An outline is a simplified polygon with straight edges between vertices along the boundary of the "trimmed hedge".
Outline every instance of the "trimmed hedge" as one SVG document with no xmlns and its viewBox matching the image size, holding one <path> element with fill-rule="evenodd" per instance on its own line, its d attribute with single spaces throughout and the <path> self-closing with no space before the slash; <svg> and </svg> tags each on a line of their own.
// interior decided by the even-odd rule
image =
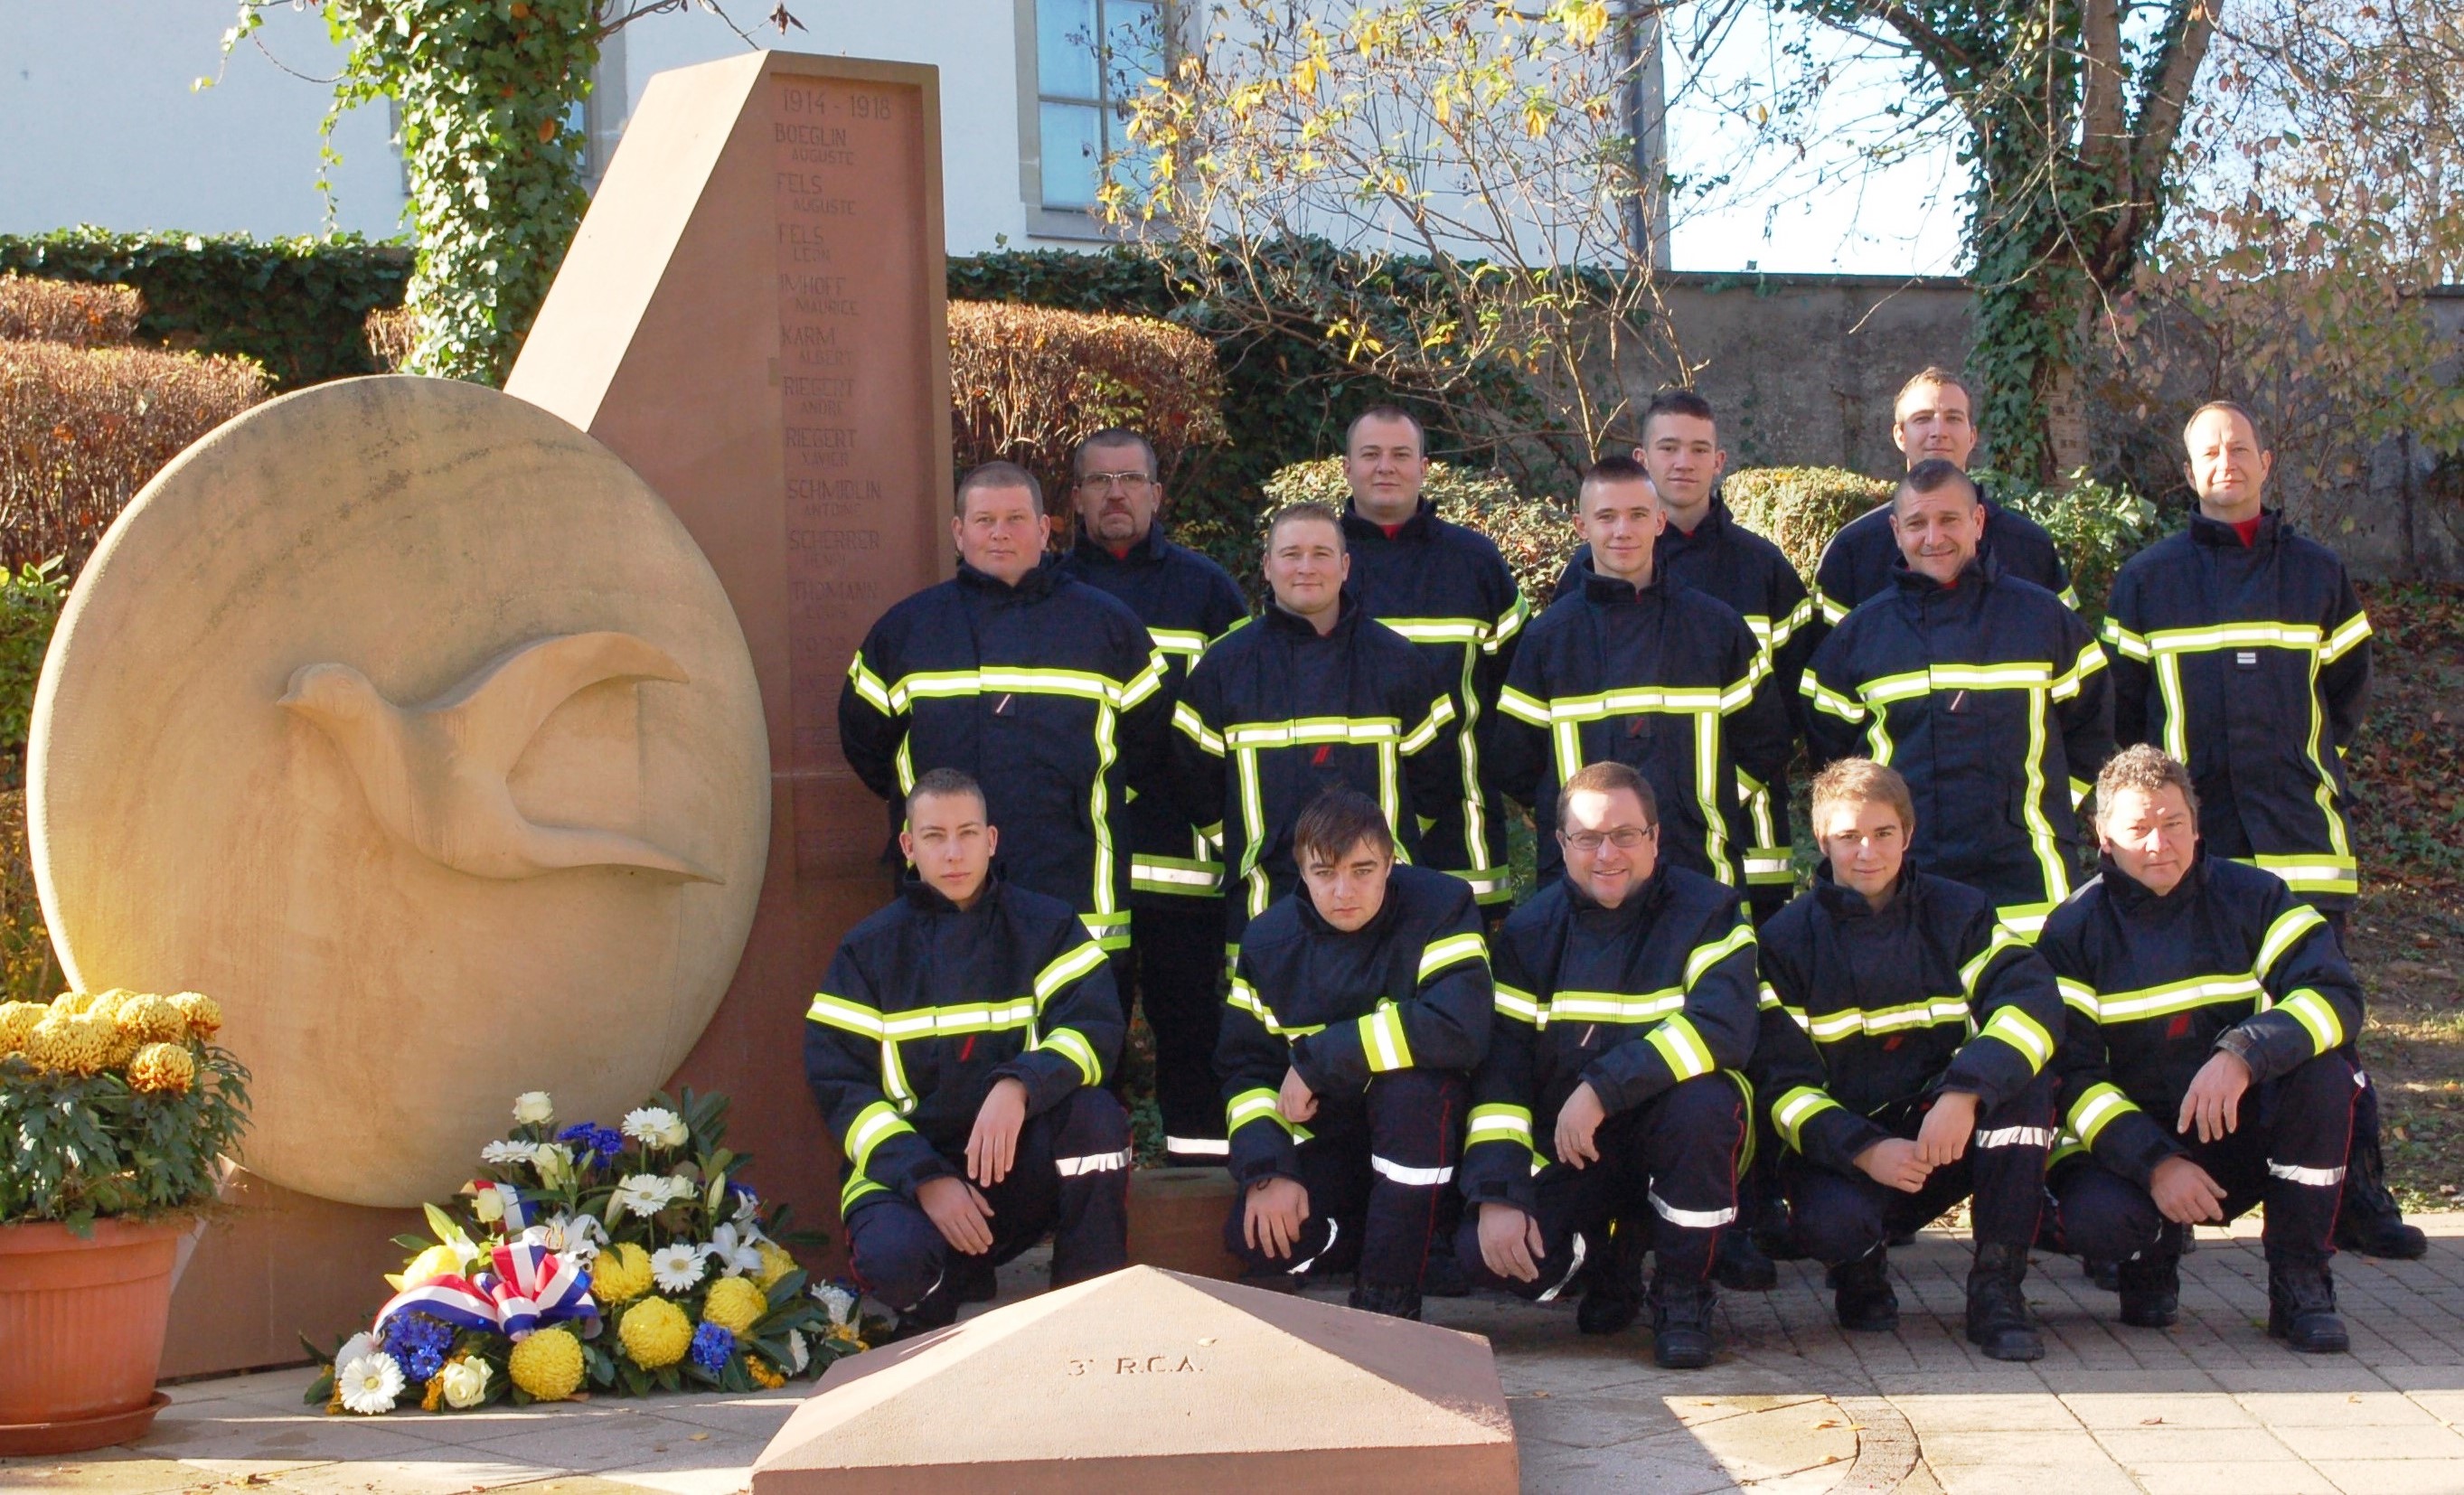
<svg viewBox="0 0 2464 1495">
<path fill-rule="evenodd" d="M 1432 461 L 1421 493 L 1436 504 L 1440 517 L 1488 536 L 1497 546 L 1533 607 L 1545 606 L 1578 542 L 1571 514 L 1551 500 L 1520 496 L 1510 480 L 1500 473 Z M 1273 474 L 1265 490 L 1272 507 L 1304 500 L 1322 501 L 1340 509 L 1350 500 L 1340 459 L 1331 457 L 1294 464 Z M 1246 539 L 1247 563 L 1254 572 L 1264 537 L 1254 532 Z"/>
<path fill-rule="evenodd" d="M 39 341 L 81 346 L 126 345 L 133 340 L 142 311 L 142 299 L 134 289 L 123 285 L 77 283 L 0 273 L 0 341 Z"/>
<path fill-rule="evenodd" d="M 1839 528 L 1891 495 L 1894 484 L 1845 470 L 1830 468 L 1770 468 L 1743 470 L 1728 475 L 1720 491 L 1734 517 L 1743 526 L 1774 541 L 1811 589 L 1822 550 Z"/>
<path fill-rule="evenodd" d="M 129 234 L 78 227 L 39 235 L 0 235 L 0 270 L 61 280 L 133 286 L 144 301 L 135 337 L 177 350 L 243 355 L 263 365 L 279 390 L 378 370 L 362 333 L 369 310 L 401 303 L 412 253 L 407 247 L 348 236 L 258 240 L 240 234 L 207 236 L 170 232 Z"/>
</svg>

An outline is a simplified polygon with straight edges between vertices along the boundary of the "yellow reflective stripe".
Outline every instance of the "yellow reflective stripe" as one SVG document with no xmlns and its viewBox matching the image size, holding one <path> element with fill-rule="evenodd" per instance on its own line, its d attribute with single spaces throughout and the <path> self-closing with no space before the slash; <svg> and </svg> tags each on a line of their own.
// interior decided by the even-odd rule
<svg viewBox="0 0 2464 1495">
<path fill-rule="evenodd" d="M 859 1172 L 850 1175 L 842 1191 L 842 1214 L 843 1220 L 850 1212 L 855 1202 L 872 1193 L 888 1193 L 886 1186 L 873 1181 Z"/>
<path fill-rule="evenodd" d="M 2322 636 L 2321 628 L 2313 625 L 2274 622 L 2244 622 L 2205 627 L 2151 630 L 2145 637 L 2150 651 L 2159 654 L 2208 652 L 2226 649 L 2269 647 L 2309 651 L 2319 649 Z"/>
<path fill-rule="evenodd" d="M 1683 979 L 1685 986 L 1689 989 L 1721 960 L 1737 951 L 1754 944 L 1754 935 L 1750 926 L 1740 923 L 1720 938 L 1698 945 L 1688 956 Z"/>
<path fill-rule="evenodd" d="M 1235 977 L 1225 1004 L 1250 1013 L 1270 1035 L 1291 1037 L 1305 1036 L 1322 1031 L 1325 1024 L 1284 1026 L 1248 981 Z"/>
<path fill-rule="evenodd" d="M 2096 993 L 2095 1015 L 2100 1023 L 2139 1021 L 2209 1005 L 2260 1000 L 2264 996 L 2260 983 L 2252 976 L 2216 975 L 2194 978 L 2122 993 Z"/>
<path fill-rule="evenodd" d="M 2102 623 L 2101 632 L 2104 642 L 2123 657 L 2142 663 L 2149 661 L 2152 656 L 2152 650 L 2145 637 L 2125 627 L 2113 615 L 2108 613 Z"/>
<path fill-rule="evenodd" d="M 1453 964 L 1468 959 L 1486 960 L 1486 949 L 1484 937 L 1479 933 L 1463 933 L 1427 943 L 1418 967 L 1417 981 L 1426 981 L 1434 974 Z"/>
<path fill-rule="evenodd" d="M 1673 987 L 1641 994 L 1571 990 L 1556 992 L 1551 999 L 1544 1022 L 1575 1021 L 1595 1022 L 1634 1023 L 1654 1021 L 1683 1009 L 1684 999 L 1683 989 Z"/>
<path fill-rule="evenodd" d="M 2072 1106 L 2066 1119 L 2070 1130 L 2079 1138 L 2081 1145 L 2091 1147 L 2103 1129 L 2119 1116 L 2126 1112 L 2137 1111 L 2141 1109 L 2116 1087 L 2108 1083 L 2100 1083 L 2090 1087 Z"/>
<path fill-rule="evenodd" d="M 1786 645 L 1795 632 L 1811 623 L 1816 612 L 1816 606 L 1813 598 L 1809 596 L 1800 601 L 1793 610 L 1784 617 L 1767 621 L 1766 627 L 1768 631 L 1767 648 L 1773 652 Z M 1749 626 L 1754 621 L 1749 618 Z"/>
<path fill-rule="evenodd" d="M 1792 1148 L 1801 1154 L 1805 1151 L 1802 1135 L 1804 1126 L 1822 1110 L 1841 1109 L 1837 1102 L 1820 1089 L 1810 1087 L 1797 1087 L 1785 1091 L 1771 1104 L 1771 1114 L 1774 1125 Z"/>
<path fill-rule="evenodd" d="M 2272 976 L 2277 963 L 2297 943 L 2314 930 L 2325 926 L 2326 920 L 2317 910 L 2305 904 L 2296 903 L 2273 921 L 2265 934 L 2254 962 L 2253 975 L 2262 982 Z"/>
<path fill-rule="evenodd" d="M 2067 608 L 2075 612 L 2080 608 L 2080 601 L 2074 585 L 2066 583 L 2057 595 L 2059 602 Z"/>
<path fill-rule="evenodd" d="M 1411 1067 L 1414 1063 L 1399 1007 L 1390 1000 L 1381 1003 L 1375 1011 L 1357 1020 L 1358 1032 L 1366 1063 L 1373 1073 L 1383 1073 Z"/>
<path fill-rule="evenodd" d="M 1072 1062 L 1081 1072 L 1084 1085 L 1092 1088 L 1100 1085 L 1102 1080 L 1102 1064 L 1089 1041 L 1074 1028 L 1061 1027 L 1041 1036 L 1035 1046 L 1039 1049 L 1046 1049 L 1061 1053 Z"/>
<path fill-rule="evenodd" d="M 1434 699 L 1429 713 L 1423 721 L 1401 739 L 1400 750 L 1406 754 L 1418 754 L 1429 746 L 1435 739 L 1440 730 L 1457 715 L 1450 697 L 1442 693 Z"/>
<path fill-rule="evenodd" d="M 1846 605 L 1840 603 L 1826 593 L 1817 593 L 1816 597 L 1820 613 L 1827 625 L 1835 627 L 1843 621 L 1852 609 Z"/>
<path fill-rule="evenodd" d="M 1466 1149 L 1486 1142 L 1507 1141 L 1528 1148 L 1532 1145 L 1533 1135 L 1532 1114 L 1529 1108 L 1505 1104 L 1494 1103 L 1474 1106 L 1469 1113 L 1465 1145 Z"/>
<path fill-rule="evenodd" d="M 2057 701 L 2068 700 L 2079 694 L 2087 677 L 2106 668 L 2107 660 L 2101 647 L 2092 639 L 2082 647 L 2071 669 L 2051 682 L 2050 696 Z"/>
<path fill-rule="evenodd" d="M 2359 883 L 2357 858 L 2320 853 L 2316 854 L 2288 854 L 2233 858 L 2237 862 L 2275 873 L 2295 892 L 2320 894 L 2357 894 Z"/>
<path fill-rule="evenodd" d="M 914 672 L 890 686 L 888 696 L 893 712 L 903 713 L 917 699 L 957 698 L 989 693 L 1041 694 L 1079 698 L 1122 707 L 1128 686 L 1094 672 L 1047 668 L 989 666 L 975 670 Z M 1137 679 L 1144 682 L 1160 662 L 1156 657 Z"/>
<path fill-rule="evenodd" d="M 850 663 L 848 677 L 859 697 L 885 715 L 893 715 L 889 689 L 883 681 L 867 665 L 860 649 Z"/>
<path fill-rule="evenodd" d="M 1800 677 L 1799 693 L 1809 699 L 1815 708 L 1853 724 L 1863 722 L 1869 715 L 1863 706 L 1827 689 L 1810 670 Z"/>
<path fill-rule="evenodd" d="M 1678 1080 L 1683 1081 L 1711 1072 L 1716 1063 L 1707 1045 L 1688 1018 L 1681 1014 L 1669 1017 L 1646 1033 L 1646 1042 L 1658 1051 Z"/>
<path fill-rule="evenodd" d="M 924 1038 L 1005 1030 L 1028 1025 L 1039 1007 L 1031 997 L 1022 996 L 1011 1000 L 909 1009 L 883 1015 L 882 1038 L 904 1043 Z"/>
<path fill-rule="evenodd" d="M 865 1172 L 874 1152 L 888 1139 L 900 1133 L 913 1134 L 913 1129 L 888 1102 L 873 1102 L 863 1108 L 848 1128 L 845 1142 L 846 1150 L 858 1173 Z"/>
<path fill-rule="evenodd" d="M 2042 1024 L 2015 1006 L 2004 1005 L 1984 1026 L 1979 1036 L 1997 1039 L 2016 1049 L 2027 1059 L 2032 1075 L 2040 1070 L 2053 1055 L 2055 1042 Z"/>
<path fill-rule="evenodd" d="M 1209 640 L 1202 631 L 1171 629 L 1150 627 L 1148 631 L 1156 649 L 1167 653 L 1183 654 L 1194 658 L 1203 653 Z"/>
<path fill-rule="evenodd" d="M 817 993 L 808 1008 L 807 1019 L 861 1037 L 877 1040 L 887 1036 L 882 1016 L 876 1009 L 825 993 Z"/>
<path fill-rule="evenodd" d="M 2057 977 L 2057 988 L 2065 1004 L 2077 1010 L 2092 1021 L 2101 1021 L 2100 1004 L 2097 993 L 2086 983 L 2064 977 Z"/>
<path fill-rule="evenodd" d="M 1757 1002 L 1758 1010 L 1767 1010 L 1783 1008 L 1784 1004 L 1773 987 L 1767 982 L 1760 983 Z"/>
<path fill-rule="evenodd" d="M 1104 951 L 1092 942 L 1076 946 L 1056 957 L 1040 972 L 1033 984 L 1034 997 L 1039 1009 L 1050 1001 L 1062 987 L 1089 974 L 1106 963 Z"/>
<path fill-rule="evenodd" d="M 1549 722 L 1561 723 L 1597 720 L 1616 715 L 1715 714 L 1737 709 L 1730 701 L 1750 698 L 1753 675 L 1749 674 L 1725 692 L 1718 687 L 1634 687 L 1583 695 L 1551 697 L 1545 706 Z"/>
<path fill-rule="evenodd" d="M 1159 648 L 1151 649 L 1146 668 L 1123 685 L 1113 705 L 1119 710 L 1131 710 L 1161 690 L 1169 672 L 1169 668 L 1163 652 Z"/>
<path fill-rule="evenodd" d="M 1504 644 L 1515 636 L 1524 627 L 1530 615 L 1528 599 L 1518 590 L 1510 605 L 1495 622 L 1482 647 L 1485 653 L 1495 654 Z"/>
<path fill-rule="evenodd" d="M 2373 631 L 2365 614 L 2358 613 L 2339 627 L 2328 636 L 2320 651 L 2321 663 L 2332 664 L 2370 636 Z"/>
<path fill-rule="evenodd" d="M 1551 726 L 1551 715 L 1547 704 L 1510 686 L 1502 689 L 1498 702 L 1498 711 L 1529 725 L 1545 730 Z"/>
<path fill-rule="evenodd" d="M 2044 924 L 2056 905 L 2052 902 L 1998 905 L 1995 914 L 2001 923 L 2032 944 L 2040 934 Z"/>
<path fill-rule="evenodd" d="M 1225 743 L 1221 736 L 1209 729 L 1200 715 L 1191 705 L 1184 701 L 1176 703 L 1173 718 L 1174 725 L 1203 750 L 1221 758 L 1225 753 Z"/>
<path fill-rule="evenodd" d="M 1221 739 L 1228 748 L 1255 750 L 1325 743 L 1371 744 L 1395 740 L 1403 736 L 1399 718 L 1386 717 L 1369 718 L 1319 717 L 1274 721 L 1239 722 L 1226 725 Z"/>
<path fill-rule="evenodd" d="M 1941 995 L 1914 1002 L 1871 1009 L 1844 1008 L 1808 1016 L 1807 1030 L 1817 1043 L 1837 1043 L 1856 1036 L 1879 1035 L 1908 1029 L 1953 1023 L 1966 1027 L 1971 1016 L 1967 999 L 1956 995 Z"/>
<path fill-rule="evenodd" d="M 1977 993 L 1978 985 L 1988 966 L 2004 951 L 2030 949 L 2029 941 L 1998 921 L 1993 928 L 1988 945 L 1961 968 L 1960 977 L 1964 992 L 1972 1003 Z"/>
<path fill-rule="evenodd" d="M 2322 1054 L 2342 1044 L 2344 1035 L 2343 1026 L 2332 1004 L 2319 993 L 2306 987 L 2298 990 L 2274 1009 L 2292 1015 L 2309 1034 L 2315 1044 L 2315 1052 Z"/>
<path fill-rule="evenodd" d="M 1375 621 L 1416 644 L 1482 644 L 1491 636 L 1491 626 L 1482 620 L 1470 618 L 1413 618 L 1380 617 Z"/>
<path fill-rule="evenodd" d="M 1221 862 L 1133 855 L 1131 865 L 1133 890 L 1143 892 L 1206 896 L 1220 891 L 1223 868 Z"/>
<path fill-rule="evenodd" d="M 1494 983 L 1495 1010 L 1498 1015 L 1513 1018 L 1536 1027 L 1545 1024 L 1546 1015 L 1542 1005 L 1532 994 L 1499 980 Z"/>
<path fill-rule="evenodd" d="M 1283 1129 L 1297 1140 L 1309 1138 L 1308 1131 L 1289 1122 L 1281 1114 L 1278 1092 L 1270 1089 L 1254 1088 L 1235 1094 L 1226 1104 L 1226 1136 L 1235 1135 L 1243 1126 L 1259 1121 L 1268 1121 Z"/>
</svg>

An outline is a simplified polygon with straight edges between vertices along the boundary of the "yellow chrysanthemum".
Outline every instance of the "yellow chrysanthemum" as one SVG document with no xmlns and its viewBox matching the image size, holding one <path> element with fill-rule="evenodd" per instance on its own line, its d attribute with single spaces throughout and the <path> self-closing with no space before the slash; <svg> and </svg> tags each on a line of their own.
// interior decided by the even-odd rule
<svg viewBox="0 0 2464 1495">
<path fill-rule="evenodd" d="M 0 1054 L 23 1051 L 35 1026 L 49 1015 L 50 1009 L 46 1004 L 21 1001 L 0 1002 Z"/>
<path fill-rule="evenodd" d="M 82 1015 L 108 1019 L 114 1018 L 120 1005 L 139 995 L 124 988 L 115 987 L 87 997 L 81 1010 Z"/>
<path fill-rule="evenodd" d="M 768 1311 L 766 1293 L 746 1277 L 723 1277 L 709 1288 L 703 1309 L 703 1319 L 717 1324 L 739 1335 L 748 1331 Z"/>
<path fill-rule="evenodd" d="M 745 1361 L 748 1374 L 756 1385 L 763 1389 L 775 1389 L 784 1386 L 785 1380 L 759 1356 L 748 1354 Z"/>
<path fill-rule="evenodd" d="M 654 1370 L 681 1362 L 691 1345 L 693 1326 L 682 1308 L 666 1299 L 649 1296 L 627 1308 L 620 1325 L 620 1338 L 628 1356 L 641 1368 Z"/>
<path fill-rule="evenodd" d="M 774 1242 L 763 1240 L 757 1246 L 763 1266 L 754 1276 L 755 1283 L 765 1292 L 789 1272 L 797 1269 L 799 1264 L 791 1254 Z"/>
<path fill-rule="evenodd" d="M 564 1400 L 580 1387 L 583 1376 L 583 1357 L 580 1342 L 570 1331 L 558 1328 L 539 1330 L 513 1347 L 507 1365 L 514 1384 L 537 1401 Z"/>
<path fill-rule="evenodd" d="M 217 1001 L 209 996 L 195 992 L 182 992 L 167 999 L 184 1014 L 190 1037 L 200 1041 L 210 1040 L 223 1024 L 223 1013 Z"/>
<path fill-rule="evenodd" d="M 607 1247 L 597 1255 L 590 1267 L 593 1297 L 603 1306 L 624 1303 L 640 1297 L 651 1288 L 653 1278 L 649 1256 L 639 1244 L 627 1242 Z"/>
<path fill-rule="evenodd" d="M 34 1026 L 25 1051 L 37 1067 L 55 1073 L 90 1075 L 106 1066 L 117 1033 L 108 1020 L 62 1015 L 55 1011 Z"/>
<path fill-rule="evenodd" d="M 411 1259 L 399 1274 L 387 1274 L 386 1280 L 398 1292 L 443 1275 L 460 1275 L 462 1270 L 460 1256 L 453 1247 L 440 1243 L 429 1245 Z"/>
<path fill-rule="evenodd" d="M 51 1013 L 55 1016 L 82 1016 L 99 995 L 72 991 L 59 994 L 50 1003 Z"/>
<path fill-rule="evenodd" d="M 115 1004 L 110 1015 L 116 1025 L 124 1033 L 134 1036 L 143 1044 L 185 1041 L 187 1035 L 187 1020 L 177 1004 L 165 997 L 141 994 L 124 998 Z"/>
<path fill-rule="evenodd" d="M 194 1081 L 195 1069 L 192 1056 L 184 1044 L 158 1042 L 145 1044 L 138 1050 L 129 1062 L 127 1073 L 131 1088 L 142 1092 L 172 1095 L 187 1094 Z"/>
</svg>

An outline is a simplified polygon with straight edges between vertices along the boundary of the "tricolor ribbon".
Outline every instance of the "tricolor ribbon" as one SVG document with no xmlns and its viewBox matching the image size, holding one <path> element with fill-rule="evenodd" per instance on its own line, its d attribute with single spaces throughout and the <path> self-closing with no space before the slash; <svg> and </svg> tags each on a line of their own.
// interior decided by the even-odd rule
<svg viewBox="0 0 2464 1495">
<path fill-rule="evenodd" d="M 493 1197 L 500 1206 L 502 1228 L 508 1236 L 517 1236 L 531 1224 L 530 1208 L 525 1202 L 521 1192 L 512 1184 L 474 1178 L 467 1187 L 474 1197 L 483 1199 Z"/>
<path fill-rule="evenodd" d="M 591 1296 L 588 1271 L 568 1265 L 541 1242 L 526 1239 L 498 1244 L 492 1254 L 493 1270 L 482 1270 L 467 1278 L 445 1274 L 407 1286 L 385 1304 L 375 1320 L 378 1330 L 398 1311 L 418 1311 L 460 1328 L 500 1331 L 517 1343 L 542 1326 L 565 1320 L 582 1320 L 585 1334 L 596 1330 L 599 1314 Z"/>
</svg>

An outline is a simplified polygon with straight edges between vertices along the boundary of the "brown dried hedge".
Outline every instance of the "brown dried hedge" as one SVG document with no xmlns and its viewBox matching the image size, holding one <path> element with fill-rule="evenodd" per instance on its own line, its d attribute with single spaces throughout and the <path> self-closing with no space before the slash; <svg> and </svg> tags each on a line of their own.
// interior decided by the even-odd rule
<svg viewBox="0 0 2464 1495">
<path fill-rule="evenodd" d="M 166 462 L 198 437 L 265 398 L 269 383 L 264 369 L 249 360 L 121 347 L 88 348 L 46 341 L 0 341 L 0 565 L 13 569 L 65 554 L 74 571 L 126 503 Z"/>
<path fill-rule="evenodd" d="M 407 307 L 380 307 L 368 313 L 363 325 L 363 334 L 372 358 L 379 369 L 387 373 L 399 371 L 413 350 L 416 337 L 416 316 Z"/>
<path fill-rule="evenodd" d="M 46 341 L 80 346 L 123 345 L 132 341 L 143 307 L 139 293 L 126 285 L 81 283 L 0 274 L 0 341 Z"/>
<path fill-rule="evenodd" d="M 1227 440 L 1221 410 L 1224 385 L 1210 344 L 1185 328 L 1154 319 L 1087 314 L 1008 303 L 952 301 L 948 308 L 955 458 L 960 471 L 988 460 L 1006 459 L 1027 467 L 1045 484 L 1054 510 L 1065 508 L 1071 448 L 1087 432 L 1109 426 L 1132 427 L 1145 432 L 1156 448 L 1161 474 L 1168 486 L 1189 449 Z"/>
</svg>

